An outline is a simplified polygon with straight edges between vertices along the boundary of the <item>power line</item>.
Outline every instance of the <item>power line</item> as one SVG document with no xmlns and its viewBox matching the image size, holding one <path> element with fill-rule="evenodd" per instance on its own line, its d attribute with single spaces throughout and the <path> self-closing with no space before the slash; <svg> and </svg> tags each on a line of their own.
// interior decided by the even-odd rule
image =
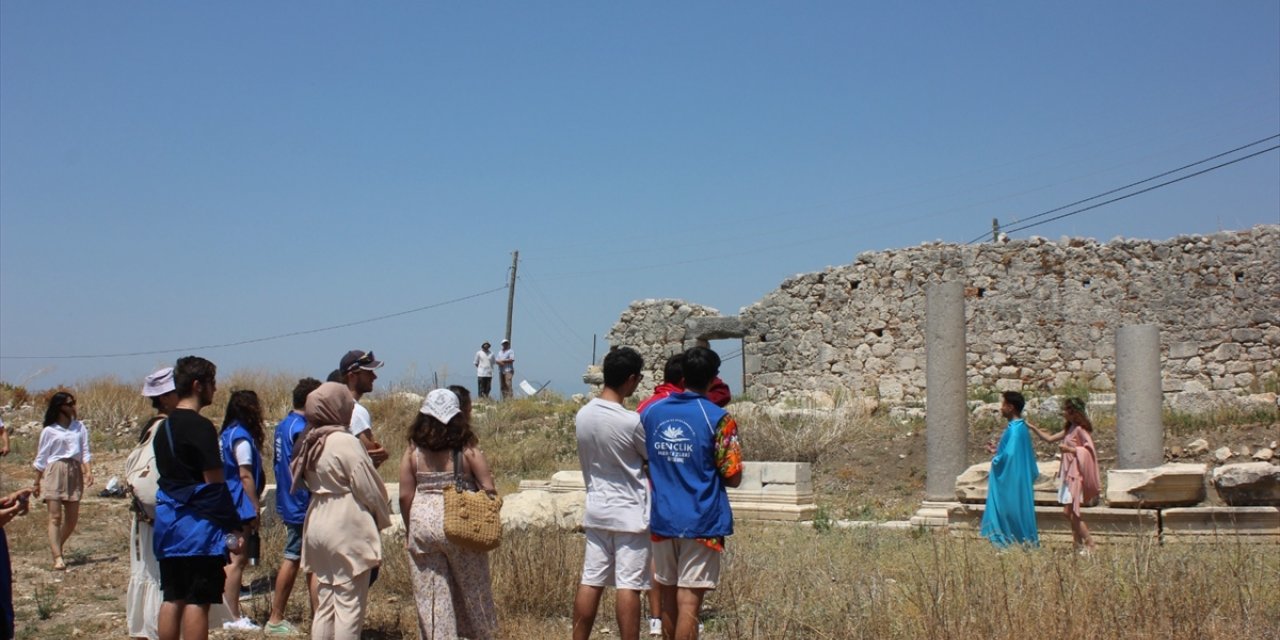
<svg viewBox="0 0 1280 640">
<path fill-rule="evenodd" d="M 1275 134 L 1241 146 L 1153 176 L 1065 205 L 1039 213 L 1014 223 L 1019 225 L 1060 211 L 1140 185 L 1231 154 L 1276 138 L 1280 138 L 1280 134 Z M 989 236 L 988 232 L 985 231 L 964 244 L 970 245 Z M 1030 228 L 1026 226 L 1004 230 L 1010 232 Z M 1202 171 L 1185 177 L 1191 177 L 1207 171 Z M 1179 181 L 1175 180 L 1158 186 L 1162 186 Z M 1152 189 L 1146 189 L 1133 194 L 1142 193 Z M 1218 168 L 1226 164 L 1208 169 Z M 1060 219 L 1056 217 L 1051 220 Z M 1247 156 L 1243 159 L 1253 156 Z"/>
<path fill-rule="evenodd" d="M 1012 228 L 1006 231 L 1013 232 L 1028 229 L 1104 206 L 1122 200 L 1166 186 L 1239 162 L 1255 157 L 1274 150 L 1280 149 L 1280 145 L 1276 145 L 1230 161 L 1184 176 L 1115 198 L 1074 211 L 1049 218 L 1041 221 Z"/>
<path fill-rule="evenodd" d="M 0 359 L 19 360 L 64 359 L 96 359 L 168 354 L 182 352 L 199 351 L 240 346 L 323 332 L 376 322 L 461 302 L 507 289 L 506 285 L 477 293 L 445 301 L 365 319 L 319 328 L 295 331 L 282 334 L 227 343 L 179 348 L 121 353 L 42 356 L 22 356 L 0 355 Z"/>
</svg>

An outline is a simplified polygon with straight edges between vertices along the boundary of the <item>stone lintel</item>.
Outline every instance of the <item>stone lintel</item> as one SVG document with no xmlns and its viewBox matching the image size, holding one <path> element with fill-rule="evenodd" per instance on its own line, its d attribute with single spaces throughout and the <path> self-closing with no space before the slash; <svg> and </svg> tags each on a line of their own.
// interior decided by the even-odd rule
<svg viewBox="0 0 1280 640">
<path fill-rule="evenodd" d="M 686 334 L 686 341 L 707 340 L 705 341 L 741 338 L 745 336 L 745 330 L 741 318 L 737 316 L 719 316 L 715 317 L 692 317 L 685 320 Z"/>
</svg>

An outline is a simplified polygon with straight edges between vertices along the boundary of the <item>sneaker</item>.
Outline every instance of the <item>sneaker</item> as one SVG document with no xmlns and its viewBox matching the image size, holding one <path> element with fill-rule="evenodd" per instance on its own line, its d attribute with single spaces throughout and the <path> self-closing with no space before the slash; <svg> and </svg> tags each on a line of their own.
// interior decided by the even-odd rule
<svg viewBox="0 0 1280 640">
<path fill-rule="evenodd" d="M 262 628 L 247 617 L 242 617 L 236 620 L 225 622 L 222 627 L 224 630 L 245 631 L 258 631 Z"/>
<path fill-rule="evenodd" d="M 662 628 L 661 619 L 657 618 L 649 618 L 649 636 L 662 636 Z"/>
<path fill-rule="evenodd" d="M 268 622 L 264 627 L 264 631 L 266 635 L 296 635 L 301 632 L 296 626 L 287 620 L 283 620 L 278 623 L 272 623 Z"/>
</svg>

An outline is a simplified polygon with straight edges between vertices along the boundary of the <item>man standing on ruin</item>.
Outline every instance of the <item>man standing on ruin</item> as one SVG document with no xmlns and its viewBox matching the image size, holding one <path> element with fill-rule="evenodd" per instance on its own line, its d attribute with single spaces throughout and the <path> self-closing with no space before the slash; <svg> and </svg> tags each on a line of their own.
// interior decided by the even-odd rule
<svg viewBox="0 0 1280 640">
<path fill-rule="evenodd" d="M 501 377 L 501 395 L 504 400 L 512 398 L 513 394 L 512 384 L 514 376 L 514 364 L 515 358 L 509 339 L 503 339 L 501 342 L 501 348 L 497 355 L 496 362 L 498 364 Z"/>
<path fill-rule="evenodd" d="M 717 587 L 725 538 L 733 533 L 733 520 L 726 489 L 741 484 L 742 466 L 736 423 L 727 412 L 709 400 L 705 395 L 719 371 L 720 357 L 707 347 L 694 347 L 685 352 L 683 360 L 684 389 L 650 405 L 642 416 L 651 483 L 653 488 L 650 524 L 655 581 L 662 601 L 662 629 L 664 638 L 682 640 L 697 640 L 699 613 L 706 592 Z"/>
<path fill-rule="evenodd" d="M 375 466 L 379 466 L 388 459 L 389 455 L 383 446 L 377 442 L 372 429 L 370 413 L 359 401 L 363 395 L 372 391 L 374 382 L 377 378 L 375 370 L 382 367 L 384 363 L 375 359 L 373 351 L 353 350 L 346 353 L 341 360 L 339 368 L 345 384 L 351 392 L 356 401 L 351 419 L 350 432 L 361 441 Z"/>
<path fill-rule="evenodd" d="M 490 351 L 491 344 L 486 340 L 473 358 L 473 364 L 476 368 L 477 374 L 477 398 L 490 399 L 493 368 L 494 360 L 494 356 Z"/>
<path fill-rule="evenodd" d="M 649 589 L 648 569 L 650 554 L 648 493 L 644 471 L 646 456 L 645 433 L 638 414 L 625 408 L 621 403 L 633 394 L 643 378 L 643 359 L 634 349 L 624 347 L 608 352 L 603 361 L 604 387 L 599 397 L 593 399 L 578 412 L 575 419 L 579 458 L 586 487 L 586 505 L 583 523 L 586 539 L 582 576 L 574 604 L 572 637 L 576 640 L 587 640 L 590 635 L 604 588 L 611 585 L 616 588 L 615 609 L 621 640 L 638 640 L 640 627 L 640 592 Z"/>
</svg>

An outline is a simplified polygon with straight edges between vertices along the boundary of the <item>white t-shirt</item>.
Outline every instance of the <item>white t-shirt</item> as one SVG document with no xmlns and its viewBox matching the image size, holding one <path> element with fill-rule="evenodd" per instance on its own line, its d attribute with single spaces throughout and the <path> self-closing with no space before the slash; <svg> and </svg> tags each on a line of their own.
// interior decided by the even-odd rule
<svg viewBox="0 0 1280 640">
<path fill-rule="evenodd" d="M 511 360 L 512 362 L 499 365 L 501 372 L 514 372 L 514 351 L 508 348 L 499 351 L 497 355 L 497 360 Z"/>
<path fill-rule="evenodd" d="M 617 403 L 595 398 L 579 410 L 575 419 L 579 458 L 587 490 L 584 527 L 617 532 L 644 532 L 649 527 L 649 503 L 648 486 L 642 467 L 646 459 L 645 433 L 638 413 L 629 410 Z"/>
<path fill-rule="evenodd" d="M 350 431 L 351 434 L 358 437 L 362 432 L 371 430 L 371 418 L 368 410 L 357 402 L 354 407 L 351 420 Z"/>
<path fill-rule="evenodd" d="M 237 466 L 252 466 L 252 456 L 253 444 L 248 440 L 242 439 L 235 442 L 233 450 L 236 463 Z"/>
<path fill-rule="evenodd" d="M 474 361 L 477 371 L 477 377 L 492 377 L 492 373 L 494 358 L 493 353 L 487 353 L 482 349 L 475 354 Z"/>
</svg>

